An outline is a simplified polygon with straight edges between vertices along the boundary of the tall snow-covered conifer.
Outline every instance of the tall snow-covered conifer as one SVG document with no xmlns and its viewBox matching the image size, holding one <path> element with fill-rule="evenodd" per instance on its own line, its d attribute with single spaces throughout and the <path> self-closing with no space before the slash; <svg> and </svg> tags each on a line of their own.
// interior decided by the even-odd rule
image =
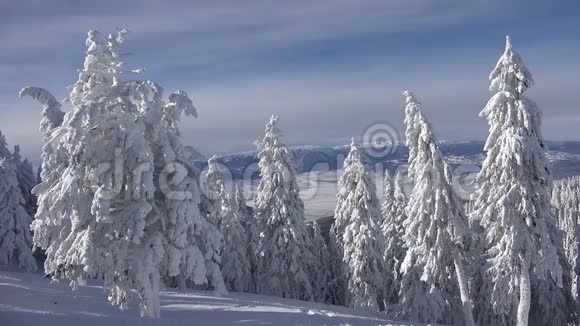
<svg viewBox="0 0 580 326">
<path fill-rule="evenodd" d="M 158 137 L 152 139 L 156 170 L 160 176 L 158 183 L 159 191 L 156 192 L 156 202 L 160 204 L 161 212 L 167 214 L 164 229 L 167 241 L 166 258 L 163 265 L 166 276 L 173 276 L 177 279 L 179 288 L 183 288 L 188 280 L 195 284 L 203 284 L 212 289 L 218 294 L 224 294 L 226 291 L 221 272 L 221 255 L 223 248 L 222 235 L 219 229 L 209 221 L 206 216 L 200 213 L 200 191 L 197 181 L 199 177 L 197 171 L 192 168 L 194 149 L 181 143 L 179 130 L 177 125 L 182 115 L 197 117 L 197 113 L 191 101 L 185 92 L 177 91 L 169 96 L 168 104 L 161 100 L 161 93 L 157 93 L 149 107 L 157 106 L 162 113 L 159 131 L 154 133 Z"/>
<path fill-rule="evenodd" d="M 224 239 L 224 249 L 222 257 L 224 281 L 229 290 L 239 292 L 249 292 L 252 288 L 252 284 L 251 265 L 249 260 L 247 248 L 248 238 L 242 225 L 243 213 L 244 208 L 240 207 L 237 198 L 239 191 L 237 187 L 234 192 L 227 192 L 220 180 L 221 188 L 220 195 L 222 203 L 221 206 L 221 222 Z"/>
<path fill-rule="evenodd" d="M 421 111 L 421 106 L 412 93 L 406 91 L 404 95 L 406 99 L 405 120 L 406 128 L 406 142 L 409 149 L 409 176 L 413 182 L 413 187 L 406 210 L 405 233 L 404 238 L 407 249 L 406 255 L 401 267 L 402 279 L 400 294 L 400 300 L 402 317 L 410 320 L 433 323 L 450 322 L 457 317 L 456 324 L 473 325 L 471 302 L 468 292 L 468 282 L 464 271 L 465 253 L 470 243 L 468 225 L 462 204 L 452 188 L 449 168 L 442 155 L 430 125 Z M 457 311 L 462 311 L 464 316 L 458 317 L 452 316 Z"/>
<path fill-rule="evenodd" d="M 387 304 L 395 304 L 398 300 L 398 295 L 401 278 L 399 273 L 400 267 L 405 255 L 403 236 L 404 233 L 403 224 L 405 220 L 405 201 L 400 182 L 402 181 L 399 173 L 394 181 L 387 169 L 385 172 L 385 177 L 384 181 L 385 187 L 381 206 L 382 218 L 381 230 L 385 239 L 385 246 L 383 256 L 385 263 L 387 275 L 385 277 L 386 281 L 385 300 Z"/>
<path fill-rule="evenodd" d="M 221 218 L 222 202 L 223 200 L 221 196 L 222 188 L 224 186 L 225 178 L 221 167 L 217 160 L 217 156 L 213 155 L 208 161 L 207 171 L 205 173 L 203 180 L 203 191 L 201 199 L 201 210 L 203 214 L 207 215 L 208 220 L 219 229 L 221 229 Z"/>
<path fill-rule="evenodd" d="M 560 228 L 563 232 L 563 245 L 570 268 L 565 271 L 570 279 L 572 295 L 577 302 L 580 301 L 579 295 L 580 293 L 580 177 L 577 176 L 556 182 L 552 194 L 552 203 L 554 207 L 557 221 Z"/>
<path fill-rule="evenodd" d="M 20 92 L 20 96 L 30 96 L 44 106 L 41 129 L 45 143 L 42 156 L 42 182 L 32 190 L 38 197 L 38 208 L 33 225 L 35 245 L 46 250 L 45 272 L 55 279 L 69 278 L 74 286 L 89 277 L 103 278 L 111 303 L 124 308 L 130 299 L 132 287 L 137 290 L 143 316 L 159 317 L 159 289 L 162 278 L 174 277 L 199 283 L 212 282 L 216 291 L 225 292 L 220 269 L 212 262 L 219 261 L 221 235 L 199 213 L 199 191 L 196 181 L 197 177 L 191 165 L 191 150 L 181 144 L 176 124 L 182 114 L 196 116 L 196 111 L 185 92 L 179 91 L 171 94 L 168 101 L 163 100 L 163 88 L 151 81 L 122 81 L 122 74 L 126 73 L 120 52 L 127 32 L 120 29 L 117 34 L 105 38 L 96 31 L 89 31 L 84 65 L 68 99 L 73 109 L 65 115 L 60 109 L 61 105 L 47 90 L 29 86 Z"/>
<path fill-rule="evenodd" d="M 343 278 L 344 286 L 344 304 L 350 307 L 361 309 L 378 310 L 383 308 L 385 278 L 390 277 L 387 273 L 383 259 L 384 245 L 384 239 L 377 221 L 381 220 L 380 206 L 377 196 L 374 181 L 363 164 L 359 150 L 353 139 L 350 151 L 344 163 L 344 171 L 339 181 L 339 191 L 337 195 L 337 205 L 335 211 L 335 220 L 330 232 L 330 240 L 334 249 L 331 254 L 342 258 L 342 266 L 334 267 L 334 273 L 342 271 L 342 275 L 332 275 L 336 279 Z"/>
<path fill-rule="evenodd" d="M 31 271 L 36 270 L 36 263 L 32 254 L 32 236 L 30 232 L 30 226 L 32 219 L 23 206 L 25 202 L 18 184 L 16 169 L 12 161 L 8 158 L 0 158 L 0 264 L 5 265 L 13 265 L 26 270 Z M 0 136 L 0 147 L 3 140 Z"/>
<path fill-rule="evenodd" d="M 247 242 L 245 246 L 250 265 L 250 273 L 251 283 L 248 291 L 252 293 L 256 293 L 256 287 L 258 276 L 258 267 L 259 263 L 258 250 L 260 238 L 259 226 L 258 221 L 247 205 L 244 197 L 242 188 L 239 185 L 235 187 L 235 193 L 234 193 L 236 204 L 239 210 L 241 222 L 247 237 Z"/>
<path fill-rule="evenodd" d="M 319 223 L 317 221 L 313 221 L 309 226 L 310 235 L 311 241 L 310 240 L 313 261 L 309 264 L 310 268 L 309 273 L 312 285 L 315 301 L 323 303 L 327 302 L 328 298 L 328 283 L 330 282 L 329 255 L 326 243 L 322 235 Z"/>
<path fill-rule="evenodd" d="M 311 260 L 312 253 L 310 251 L 308 230 L 304 220 L 304 205 L 302 200 L 299 196 L 299 189 L 296 179 L 291 155 L 286 147 L 280 140 L 280 130 L 277 125 L 278 116 L 272 116 L 266 126 L 265 135 L 262 141 L 258 143 L 258 154 L 261 179 L 258 188 L 255 208 L 261 231 L 259 247 L 259 277 L 257 285 L 259 293 L 289 298 L 312 300 L 314 296 L 308 273 L 308 264 Z"/>
<path fill-rule="evenodd" d="M 16 168 L 18 183 L 21 190 L 22 195 L 25 201 L 25 205 L 24 206 L 28 214 L 32 216 L 35 214 L 36 208 L 36 198 L 31 192 L 35 185 L 36 187 L 36 179 L 31 163 L 26 159 L 22 160 L 20 153 L 20 146 L 16 145 L 13 152 L 12 157 L 13 164 Z"/>
<path fill-rule="evenodd" d="M 11 154 L 8 148 L 5 137 L 0 129 L 0 158 L 10 158 L 11 156 Z"/>
<path fill-rule="evenodd" d="M 532 77 L 507 36 L 505 51 L 490 75 L 491 84 L 490 90 L 496 92 L 479 115 L 487 119 L 490 132 L 484 148 L 488 155 L 476 180 L 476 190 L 473 196 L 473 210 L 470 215 L 472 224 L 480 224 L 484 231 L 482 249 L 485 260 L 482 271 L 480 287 L 478 291 L 477 317 L 480 324 L 508 325 L 549 324 L 564 324 L 571 314 L 566 305 L 555 307 L 549 301 L 559 302 L 567 296 L 560 291 L 563 284 L 561 259 L 562 255 L 558 242 L 552 208 L 550 204 L 551 177 L 541 130 L 541 114 L 535 103 L 522 94 L 534 84 Z M 553 320 L 546 323 L 546 317 Z M 532 314 L 529 309 L 534 306 Z"/>
</svg>

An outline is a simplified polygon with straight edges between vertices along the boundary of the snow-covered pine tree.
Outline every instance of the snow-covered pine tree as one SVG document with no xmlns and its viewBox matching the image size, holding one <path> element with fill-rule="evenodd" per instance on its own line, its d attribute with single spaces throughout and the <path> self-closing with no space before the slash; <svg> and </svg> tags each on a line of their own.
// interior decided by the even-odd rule
<svg viewBox="0 0 580 326">
<path fill-rule="evenodd" d="M 353 138 L 350 151 L 345 160 L 343 173 L 339 181 L 339 190 L 337 194 L 337 205 L 335 211 L 335 220 L 331 230 L 331 236 L 330 241 L 334 242 L 334 248 L 338 248 L 338 253 L 332 252 L 342 258 L 342 268 L 345 287 L 344 302 L 347 306 L 358 309 L 378 310 L 383 309 L 385 277 L 390 277 L 387 273 L 383 259 L 384 245 L 384 239 L 377 221 L 381 220 L 380 206 L 375 187 L 374 180 L 368 172 L 361 159 L 361 155 Z M 335 279 L 341 276 L 332 275 Z"/>
<path fill-rule="evenodd" d="M 0 158 L 0 265 L 12 265 L 30 271 L 36 270 L 37 266 L 31 250 L 32 246 L 32 236 L 30 232 L 30 226 L 32 219 L 23 206 L 24 202 L 18 182 L 17 175 L 15 167 L 9 158 Z M 0 133 L 0 146 L 1 148 L 3 139 Z"/>
<path fill-rule="evenodd" d="M 478 291 L 477 318 L 480 324 L 509 325 L 528 325 L 530 320 L 541 325 L 546 315 L 554 316 L 556 324 L 560 324 L 571 315 L 570 311 L 552 311 L 552 307 L 544 298 L 551 298 L 558 301 L 557 297 L 563 297 L 561 292 L 562 282 L 561 251 L 554 240 L 554 218 L 550 203 L 551 177 L 540 127 L 541 123 L 540 112 L 533 101 L 523 96 L 523 92 L 533 85 L 533 79 L 507 36 L 505 51 L 490 75 L 491 85 L 489 89 L 496 92 L 479 115 L 488 119 L 490 134 L 484 147 L 487 156 L 476 180 L 476 190 L 472 197 L 474 210 L 470 213 L 472 224 L 480 224 L 484 233 L 483 249 L 485 262 Z M 548 281 L 541 288 L 552 292 L 538 294 L 535 286 Z M 533 304 L 535 310 L 531 319 L 530 308 Z M 555 308 L 567 310 L 567 305 Z"/>
<path fill-rule="evenodd" d="M 157 86 L 154 90 L 158 91 L 151 102 L 146 105 L 150 108 L 157 107 L 162 113 L 160 123 L 152 122 L 151 129 L 155 130 L 156 138 L 151 139 L 155 161 L 156 173 L 162 175 L 157 186 L 162 191 L 157 191 L 155 196 L 161 213 L 166 213 L 163 230 L 167 241 L 166 258 L 164 265 L 165 275 L 176 279 L 180 289 L 184 288 L 190 283 L 212 289 L 219 295 L 227 293 L 221 271 L 221 256 L 223 248 L 223 239 L 221 231 L 200 212 L 200 190 L 198 184 L 199 174 L 192 166 L 195 150 L 181 143 L 179 129 L 177 125 L 182 115 L 197 117 L 197 113 L 190 99 L 184 91 L 178 91 L 170 95 L 168 104 L 162 101 L 161 87 Z"/>
<path fill-rule="evenodd" d="M 191 151 L 180 144 L 176 124 L 182 114 L 196 116 L 194 107 L 185 93 L 178 91 L 170 95 L 168 103 L 163 100 L 161 87 L 150 81 L 122 81 L 121 76 L 125 71 L 120 52 L 127 31 L 120 29 L 116 35 L 110 35 L 106 40 L 96 31 L 89 31 L 84 65 L 69 97 L 73 109 L 65 115 L 60 110 L 61 106 L 47 90 L 29 86 L 20 92 L 20 96 L 29 96 L 44 105 L 41 129 L 45 143 L 42 156 L 42 182 L 32 190 L 38 197 L 38 208 L 33 225 L 35 245 L 46 250 L 45 272 L 54 279 L 69 278 L 73 286 L 82 282 L 89 277 L 103 278 L 111 303 L 125 308 L 131 296 L 131 288 L 136 288 L 140 300 L 141 314 L 145 316 L 159 316 L 159 290 L 161 277 L 179 277 L 201 283 L 213 280 L 216 285 L 223 284 L 219 267 L 214 267 L 213 260 L 220 261 L 217 251 L 221 251 L 221 235 L 199 213 L 199 191 L 195 181 L 197 177 L 190 165 Z"/>
<path fill-rule="evenodd" d="M 314 297 L 308 273 L 308 263 L 311 259 L 308 230 L 304 220 L 304 204 L 299 195 L 299 188 L 295 177 L 294 166 L 288 149 L 280 140 L 280 130 L 277 125 L 278 117 L 272 116 L 266 126 L 263 140 L 257 143 L 260 172 L 261 179 L 259 183 L 255 207 L 255 212 L 261 229 L 259 248 L 259 277 L 257 285 L 258 293 L 305 300 L 312 300 Z"/>
<path fill-rule="evenodd" d="M 35 185 L 36 187 L 36 179 L 31 163 L 26 159 L 22 160 L 20 153 L 20 146 L 15 144 L 14 149 L 12 156 L 12 160 L 13 164 L 16 168 L 18 183 L 21 190 L 22 195 L 25 201 L 25 205 L 24 206 L 27 212 L 30 216 L 34 216 L 36 209 L 36 198 L 31 192 Z"/>
<path fill-rule="evenodd" d="M 381 229 L 385 240 L 385 246 L 383 256 L 385 262 L 386 274 L 385 302 L 388 305 L 387 310 L 398 301 L 399 288 L 401 280 L 399 270 L 405 255 L 403 236 L 404 233 L 403 224 L 405 220 L 405 207 L 404 196 L 401 192 L 400 176 L 398 173 L 396 184 L 388 170 L 386 170 L 384 180 L 384 192 L 381 205 L 382 217 Z"/>
<path fill-rule="evenodd" d="M 580 177 L 575 176 L 554 183 L 554 187 L 552 193 L 552 204 L 554 208 L 557 223 L 563 234 L 563 246 L 570 268 L 564 271 L 568 275 L 571 285 L 571 291 L 574 299 L 579 303 L 580 285 Z"/>
<path fill-rule="evenodd" d="M 247 237 L 247 242 L 245 245 L 247 254 L 250 264 L 250 271 L 251 283 L 248 291 L 252 293 L 256 293 L 256 287 L 258 275 L 258 268 L 259 262 L 258 251 L 260 236 L 260 232 L 258 228 L 259 224 L 256 218 L 247 205 L 244 197 L 242 188 L 238 185 L 236 185 L 234 194 L 235 196 L 236 204 L 239 210 L 241 222 Z"/>
<path fill-rule="evenodd" d="M 202 185 L 203 189 L 200 206 L 202 213 L 206 215 L 209 221 L 219 229 L 221 229 L 221 211 L 222 207 L 221 188 L 225 181 L 224 173 L 220 165 L 217 160 L 217 156 L 213 155 L 208 161 L 207 171 L 206 171 L 202 180 Z"/>
<path fill-rule="evenodd" d="M 315 301 L 323 303 L 327 302 L 328 298 L 328 284 L 330 280 L 330 272 L 328 267 L 329 261 L 329 255 L 327 246 L 322 234 L 318 221 L 312 221 L 309 225 L 311 249 L 313 261 L 309 264 L 310 268 L 309 273 Z"/>
<path fill-rule="evenodd" d="M 221 180 L 217 182 L 220 187 L 221 209 L 221 222 L 224 239 L 224 249 L 222 257 L 222 270 L 226 286 L 229 290 L 237 292 L 249 292 L 252 287 L 252 282 L 251 267 L 247 250 L 248 238 L 242 224 L 244 218 L 242 208 L 237 198 L 239 191 L 237 187 L 234 192 L 227 192 Z"/>
<path fill-rule="evenodd" d="M 407 200 L 404 188 L 404 178 L 401 171 L 398 171 L 394 179 L 394 196 L 397 203 L 400 209 L 402 209 L 403 214 L 407 203 Z"/>
<path fill-rule="evenodd" d="M 0 158 L 4 158 L 9 159 L 11 156 L 10 150 L 8 148 L 6 140 L 1 130 L 0 131 Z"/>
<path fill-rule="evenodd" d="M 135 282 L 141 298 L 143 315 L 158 316 L 156 306 L 159 277 L 157 267 L 163 256 L 161 237 L 146 239 L 144 235 L 147 216 L 152 210 L 151 200 L 153 195 L 153 175 L 150 169 L 139 176 L 139 181 L 131 179 L 139 166 L 152 166 L 151 154 L 144 138 L 145 125 L 143 119 L 135 119 L 136 106 L 126 98 L 119 104 L 118 80 L 121 64 L 116 56 L 97 31 L 90 31 L 88 37 L 84 68 L 80 73 L 69 99 L 73 107 L 59 126 L 41 123 L 48 146 L 43 147 L 43 182 L 34 190 L 39 198 L 39 208 L 33 225 L 35 245 L 46 250 L 45 272 L 56 279 L 66 277 L 71 279 L 73 286 L 84 281 L 86 277 L 103 277 L 112 303 L 125 307 L 129 297 L 131 284 Z M 106 163 L 117 161 L 121 162 L 116 178 Z M 45 106 L 43 122 L 51 120 L 46 107 L 50 104 L 34 94 Z M 126 198 L 115 203 L 110 202 L 111 197 Z M 122 42 L 125 34 L 119 33 L 115 41 Z M 26 88 L 20 94 L 25 95 L 36 89 Z M 126 157 L 129 164 L 123 164 Z"/>
<path fill-rule="evenodd" d="M 342 231 L 338 229 L 339 225 L 336 224 L 336 219 L 335 219 L 329 231 L 329 236 L 328 251 L 329 253 L 328 268 L 330 276 L 330 280 L 327 285 L 327 297 L 328 295 L 327 303 L 337 305 L 345 305 L 345 294 L 346 288 L 345 267 L 342 261 L 343 254 L 342 235 L 344 231 L 344 226 L 340 225 Z"/>
<path fill-rule="evenodd" d="M 413 182 L 413 187 L 406 210 L 405 232 L 404 239 L 407 250 L 401 267 L 402 279 L 400 293 L 400 316 L 409 320 L 430 323 L 451 323 L 455 317 L 457 324 L 474 325 L 471 309 L 471 302 L 468 292 L 468 282 L 464 270 L 466 252 L 470 243 L 468 224 L 461 202 L 452 188 L 449 168 L 442 155 L 430 124 L 421 111 L 421 106 L 412 93 L 405 91 L 404 95 L 406 100 L 405 118 L 406 130 L 406 143 L 409 148 L 409 176 Z M 454 316 L 458 311 L 463 311 L 463 317 Z"/>
<path fill-rule="evenodd" d="M 562 287 L 549 278 L 543 280 L 532 274 L 531 282 L 532 294 L 530 309 L 530 325 L 565 325 L 574 326 L 579 325 L 580 306 L 574 298 L 572 290 L 572 279 L 570 274 L 572 267 L 569 262 L 563 249 L 563 232 L 559 229 L 555 220 L 553 220 L 547 223 L 551 239 L 558 250 L 558 258 L 563 270 L 562 277 Z"/>
<path fill-rule="evenodd" d="M 344 162 L 343 169 L 343 173 L 337 182 L 339 192 L 337 194 L 337 205 L 335 209 L 333 222 L 329 231 L 329 242 L 328 246 L 329 254 L 329 268 L 331 279 L 328 285 L 329 303 L 337 305 L 346 305 L 346 296 L 347 278 L 344 276 L 347 275 L 346 267 L 343 261 L 344 253 L 344 233 L 349 221 L 347 216 L 337 214 L 338 212 L 347 211 L 351 204 L 348 200 L 348 195 L 353 192 L 356 185 L 354 181 L 353 165 L 360 161 L 360 155 L 358 151 L 358 147 L 354 146 L 354 139 L 352 139 L 351 149 Z"/>
</svg>

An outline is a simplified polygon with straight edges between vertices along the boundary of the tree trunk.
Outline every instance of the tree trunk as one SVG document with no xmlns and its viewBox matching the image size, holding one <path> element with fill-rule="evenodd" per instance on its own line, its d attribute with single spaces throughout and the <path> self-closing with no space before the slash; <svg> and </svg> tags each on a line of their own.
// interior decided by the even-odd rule
<svg viewBox="0 0 580 326">
<path fill-rule="evenodd" d="M 531 290 L 529 268 L 525 263 L 521 271 L 520 280 L 520 297 L 517 314 L 517 326 L 528 326 L 528 322 L 530 306 L 531 294 Z"/>
<path fill-rule="evenodd" d="M 464 270 L 459 257 L 457 250 L 454 250 L 453 256 L 456 273 L 459 287 L 460 291 L 460 297 L 462 304 L 462 308 L 464 316 L 464 326 L 473 326 L 475 325 L 472 312 L 472 303 L 469 294 L 468 286 L 467 281 Z"/>
<path fill-rule="evenodd" d="M 184 276 L 184 275 L 181 274 L 177 276 L 177 282 L 178 290 L 181 292 L 185 292 L 186 290 L 186 280 Z"/>
</svg>

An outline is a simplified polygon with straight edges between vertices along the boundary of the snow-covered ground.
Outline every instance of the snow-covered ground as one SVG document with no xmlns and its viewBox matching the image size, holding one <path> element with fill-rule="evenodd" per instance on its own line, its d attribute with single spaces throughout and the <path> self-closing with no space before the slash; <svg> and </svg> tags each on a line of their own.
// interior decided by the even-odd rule
<svg viewBox="0 0 580 326">
<path fill-rule="evenodd" d="M 201 325 L 205 326 L 246 325 L 274 325 L 278 326 L 297 325 L 411 325 L 390 322 L 382 318 L 381 314 L 361 312 L 342 307 L 249 294 L 233 293 L 223 297 L 216 297 L 212 292 L 192 291 L 184 293 L 169 291 L 161 292 L 161 319 L 142 319 L 139 315 L 135 300 L 128 310 L 122 311 L 108 303 L 104 290 L 94 281 L 73 291 L 66 282 L 54 283 L 39 273 L 23 273 L 0 271 L 0 326 L 52 325 L 99 326 L 132 325 Z"/>
</svg>

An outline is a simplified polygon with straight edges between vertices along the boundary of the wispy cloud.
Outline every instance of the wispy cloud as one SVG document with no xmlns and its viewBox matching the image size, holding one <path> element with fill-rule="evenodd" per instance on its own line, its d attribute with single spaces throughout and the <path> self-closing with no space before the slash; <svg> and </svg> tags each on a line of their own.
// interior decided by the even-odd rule
<svg viewBox="0 0 580 326">
<path fill-rule="evenodd" d="M 168 89 L 185 88 L 200 110 L 200 119 L 183 121 L 182 127 L 185 140 L 207 154 L 252 148 L 251 142 L 260 137 L 266 118 L 273 113 L 280 114 L 288 143 L 335 144 L 359 134 L 372 122 L 385 121 L 402 130 L 402 89 L 413 88 L 423 102 L 441 139 L 482 139 L 488 128 L 477 115 L 489 96 L 487 75 L 502 50 L 502 37 L 507 32 L 516 34 L 514 40 L 536 77 L 537 87 L 529 93 L 544 108 L 545 136 L 554 139 L 579 137 L 563 127 L 578 118 L 577 110 L 580 94 L 574 90 L 580 83 L 580 47 L 573 40 L 571 19 L 535 19 L 532 24 L 526 17 L 540 14 L 544 2 L 431 0 L 389 1 L 247 1 L 212 2 L 202 1 L 105 1 L 93 2 L 31 0 L 0 4 L 0 127 L 11 143 L 21 143 L 26 156 L 38 156 L 41 136 L 37 133 L 40 108 L 28 101 L 18 101 L 15 96 L 20 87 L 31 84 L 50 88 L 60 99 L 66 95 L 66 86 L 74 82 L 77 68 L 81 65 L 86 31 L 95 28 L 107 32 L 118 26 L 131 29 L 127 50 L 137 54 L 128 58 L 130 66 L 149 68 L 144 78 L 153 78 Z M 563 0 L 562 9 L 574 2 Z M 568 11 L 559 9 L 561 16 Z"/>
</svg>

